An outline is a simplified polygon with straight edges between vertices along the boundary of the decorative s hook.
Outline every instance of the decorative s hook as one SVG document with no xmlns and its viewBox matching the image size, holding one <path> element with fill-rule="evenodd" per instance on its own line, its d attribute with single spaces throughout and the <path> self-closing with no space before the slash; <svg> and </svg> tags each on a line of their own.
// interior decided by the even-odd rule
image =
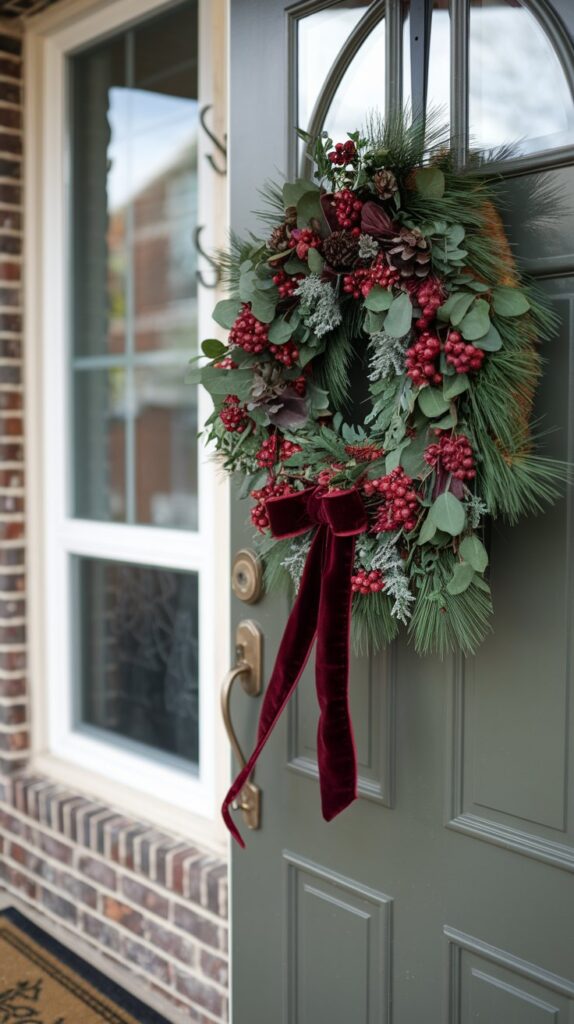
<svg viewBox="0 0 574 1024">
<path fill-rule="evenodd" d="M 202 270 L 198 269 L 196 272 L 197 279 L 204 288 L 215 289 L 219 284 L 221 273 L 219 265 L 215 259 L 207 252 L 203 248 L 201 242 L 201 234 L 204 229 L 204 225 L 198 225 L 194 231 L 194 244 L 197 251 L 212 268 L 215 276 L 212 282 L 206 281 Z"/>
<path fill-rule="evenodd" d="M 205 119 L 207 114 L 212 108 L 212 104 L 207 104 L 200 109 L 199 114 L 199 118 L 201 126 L 208 137 L 216 148 L 223 156 L 225 162 L 223 167 L 218 166 L 211 154 L 206 154 L 206 159 L 214 171 L 221 176 L 225 176 L 227 172 L 227 136 L 223 135 L 223 140 L 219 139 L 211 130 L 206 123 Z"/>
</svg>

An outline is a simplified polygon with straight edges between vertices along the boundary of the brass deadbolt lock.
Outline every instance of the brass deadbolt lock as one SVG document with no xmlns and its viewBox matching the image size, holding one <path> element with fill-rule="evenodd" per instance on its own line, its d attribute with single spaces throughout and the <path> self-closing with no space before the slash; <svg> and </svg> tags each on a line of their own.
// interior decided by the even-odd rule
<svg viewBox="0 0 574 1024">
<path fill-rule="evenodd" d="M 254 604 L 260 599 L 263 593 L 263 571 L 261 561 L 253 551 L 246 549 L 242 549 L 236 553 L 233 561 L 231 578 L 232 590 L 236 597 L 248 604 Z"/>
</svg>

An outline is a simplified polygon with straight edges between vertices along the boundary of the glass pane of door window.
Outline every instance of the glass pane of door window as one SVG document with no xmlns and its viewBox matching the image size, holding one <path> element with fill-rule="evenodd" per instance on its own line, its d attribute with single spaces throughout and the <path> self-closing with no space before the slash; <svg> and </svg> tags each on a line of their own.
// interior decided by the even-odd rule
<svg viewBox="0 0 574 1024">
<path fill-rule="evenodd" d="M 75 426 L 74 439 L 74 453 L 75 511 L 80 518 L 93 518 L 106 521 L 123 522 L 126 516 L 126 389 L 125 370 L 120 366 L 109 369 L 85 371 L 77 370 L 74 377 Z"/>
<path fill-rule="evenodd" d="M 301 18 L 298 22 L 298 37 L 297 44 L 298 66 L 298 126 L 306 130 L 309 125 L 313 110 L 337 56 L 346 41 L 370 4 L 353 0 L 345 0 L 326 9 L 317 11 Z"/>
<path fill-rule="evenodd" d="M 552 40 L 537 17 L 515 0 L 471 0 L 469 55 L 470 90 L 469 99 L 469 119 L 471 147 L 486 151 L 501 146 L 509 147 L 506 155 L 528 154 L 571 144 L 574 140 L 574 81 L 569 81 Z"/>
<path fill-rule="evenodd" d="M 88 465 L 92 451 L 103 448 L 106 423 L 93 402 L 87 414 L 80 393 L 73 396 L 72 406 L 76 411 L 72 463 L 92 484 L 75 479 L 73 513 L 79 517 L 197 528 L 196 390 L 184 385 L 185 363 L 197 345 L 197 262 L 193 239 L 198 217 L 197 155 L 198 115 L 198 0 L 190 0 L 70 59 L 72 183 L 71 209 L 73 286 L 72 293 L 72 385 L 84 393 L 101 392 L 101 385 L 88 380 L 122 371 L 124 382 L 123 501 L 100 493 L 108 483 L 102 460 L 93 468 Z M 148 395 L 154 373 L 158 376 L 157 389 L 165 394 L 166 380 L 171 381 L 170 417 L 165 419 L 165 437 L 155 439 L 166 458 L 156 483 L 141 469 L 145 455 L 137 448 L 142 436 L 139 388 L 144 377 Z M 151 510 L 150 488 L 161 497 L 162 515 Z M 175 421 L 182 430 L 191 424 L 194 432 L 175 441 Z M 164 500 L 174 494 L 169 514 Z"/>
<path fill-rule="evenodd" d="M 76 703 L 76 727 L 81 731 L 95 732 L 132 752 L 158 756 L 165 760 L 181 759 L 191 766 L 197 766 L 199 757 L 198 626 L 198 580 L 196 574 L 74 556 L 72 563 L 74 589 L 76 670 L 81 683 Z"/>
<path fill-rule="evenodd" d="M 370 33 L 356 54 L 344 75 L 325 118 L 324 127 L 335 142 L 346 139 L 347 132 L 356 130 L 364 125 L 366 112 L 374 110 L 384 112 L 385 104 L 385 24 L 383 18 Z"/>
<path fill-rule="evenodd" d="M 427 90 L 427 109 L 439 110 L 445 123 L 449 121 L 450 94 L 450 21 L 449 0 L 434 0 L 432 7 Z M 410 0 L 403 0 L 402 8 L 403 14 L 403 105 L 410 108 L 412 103 L 411 84 L 411 43 Z"/>
<path fill-rule="evenodd" d="M 197 524 L 197 447 L 198 419 L 196 402 L 189 402 L 189 386 L 185 383 L 182 365 L 137 367 L 135 377 L 135 444 L 136 514 L 137 522 L 172 528 L 176 527 L 191 528 Z"/>
</svg>

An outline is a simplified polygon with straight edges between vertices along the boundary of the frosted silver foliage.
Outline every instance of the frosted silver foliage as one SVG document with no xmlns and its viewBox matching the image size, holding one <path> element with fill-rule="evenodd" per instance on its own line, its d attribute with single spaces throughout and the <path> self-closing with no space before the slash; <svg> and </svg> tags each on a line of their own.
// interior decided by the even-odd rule
<svg viewBox="0 0 574 1024">
<path fill-rule="evenodd" d="M 292 580 L 296 590 L 298 590 L 311 543 L 311 539 L 308 535 L 302 537 L 296 538 L 292 541 L 289 555 L 286 556 L 281 563 L 282 567 L 287 570 Z"/>
<path fill-rule="evenodd" d="M 399 553 L 392 535 L 381 544 L 378 538 L 362 535 L 357 539 L 355 564 L 357 568 L 363 568 L 368 571 L 377 570 L 381 572 L 384 582 L 384 593 L 394 600 L 391 610 L 391 615 L 405 625 L 411 616 L 412 610 L 411 606 L 416 599 L 409 589 L 409 581 L 404 569 L 404 562 Z"/>
<path fill-rule="evenodd" d="M 469 525 L 474 529 L 479 527 L 482 519 L 488 512 L 488 507 L 477 495 L 472 495 L 467 498 L 465 504 Z"/>
<path fill-rule="evenodd" d="M 321 337 L 340 325 L 342 321 L 342 315 L 334 289 L 328 282 L 322 282 L 318 274 L 310 274 L 301 281 L 294 293 L 301 298 L 301 309 L 303 322 L 314 332 L 316 337 Z"/>
<path fill-rule="evenodd" d="M 358 254 L 360 259 L 365 260 L 370 260 L 375 259 L 379 251 L 379 247 L 377 241 L 369 234 L 362 233 L 359 237 L 358 248 Z"/>
<path fill-rule="evenodd" d="M 401 375 L 405 369 L 405 354 L 407 346 L 408 335 L 399 339 L 390 337 L 383 330 L 372 334 L 369 346 L 369 369 L 368 376 L 370 381 L 377 381 L 393 376 Z"/>
</svg>

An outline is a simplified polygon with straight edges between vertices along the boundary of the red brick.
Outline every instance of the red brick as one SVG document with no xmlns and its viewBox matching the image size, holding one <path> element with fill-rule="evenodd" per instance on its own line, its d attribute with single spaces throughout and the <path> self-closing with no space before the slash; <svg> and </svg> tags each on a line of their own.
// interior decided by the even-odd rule
<svg viewBox="0 0 574 1024">
<path fill-rule="evenodd" d="M 201 973 L 212 980 L 217 982 L 223 987 L 227 987 L 229 979 L 229 973 L 227 961 L 202 949 L 200 952 L 200 960 L 199 965 L 201 969 Z"/>
<path fill-rule="evenodd" d="M 226 1003 L 219 991 L 202 982 L 194 976 L 176 967 L 175 972 L 175 982 L 177 991 L 194 1003 L 202 1007 L 217 1016 L 222 1016 L 226 1009 Z"/>
<path fill-rule="evenodd" d="M 116 871 L 105 863 L 87 855 L 81 855 L 78 861 L 78 866 L 79 870 L 93 881 L 109 889 L 116 889 L 117 876 Z"/>
<path fill-rule="evenodd" d="M 113 898 L 105 896 L 104 901 L 104 916 L 117 924 L 119 924 L 136 934 L 142 936 L 144 935 L 145 923 L 143 915 L 133 909 L 125 904 Z"/>
<path fill-rule="evenodd" d="M 91 938 L 95 940 L 99 945 L 117 952 L 120 950 L 121 942 L 121 936 L 118 930 L 97 918 L 83 911 L 81 919 L 82 930 Z"/>
<path fill-rule="evenodd" d="M 20 55 L 22 47 L 21 45 L 21 41 L 18 37 L 6 34 L 0 34 L 0 53 L 7 54 Z"/>
<path fill-rule="evenodd" d="M 53 913 L 69 922 L 75 923 L 77 918 L 77 913 L 75 905 L 69 901 L 57 895 L 46 889 L 41 889 L 41 901 L 44 906 Z"/>
<path fill-rule="evenodd" d="M 171 974 L 168 962 L 154 952 L 131 939 L 124 937 L 122 943 L 124 956 L 128 961 L 166 984 L 171 984 Z"/>
<path fill-rule="evenodd" d="M 64 864 L 71 865 L 73 858 L 73 851 L 72 847 L 51 836 L 39 831 L 39 846 L 44 853 L 54 859 L 59 861 Z"/>
<path fill-rule="evenodd" d="M 0 733 L 0 751 L 11 751 L 18 752 L 28 747 L 29 741 L 29 735 L 27 731 L 18 731 L 20 732 L 4 733 Z"/>
<path fill-rule="evenodd" d="M 26 681 L 24 678 L 6 679 L 0 679 L 0 697 L 6 697 L 8 698 L 24 696 L 26 693 Z"/>
<path fill-rule="evenodd" d="M 182 936 L 169 927 L 150 920 L 146 924 L 146 939 L 163 952 L 179 960 L 188 967 L 194 966 L 196 959 L 194 952 L 195 947 Z"/>
<path fill-rule="evenodd" d="M 0 75 L 17 79 L 21 79 L 21 65 L 18 63 L 2 57 L 0 60 Z M 9 147 L 3 145 L 3 140 L 0 136 L 0 152 Z"/>
<path fill-rule="evenodd" d="M 12 726 L 23 724 L 26 720 L 27 714 L 27 705 L 23 704 L 4 706 L 0 704 L 0 724 Z"/>
<path fill-rule="evenodd" d="M 0 107 L 0 126 L 17 129 L 21 128 L 22 122 L 21 112 L 17 109 Z"/>
<path fill-rule="evenodd" d="M 212 922 L 188 907 L 177 903 L 174 908 L 174 923 L 187 933 L 196 937 L 206 944 L 224 952 L 227 947 L 227 940 L 226 929 Z"/>
<path fill-rule="evenodd" d="M 169 909 L 169 903 L 167 899 L 160 895 L 150 888 L 140 883 L 133 879 L 124 877 L 121 882 L 121 889 L 125 897 L 143 908 L 163 918 L 167 918 Z"/>
<path fill-rule="evenodd" d="M 4 882 L 6 886 L 21 892 L 31 899 L 36 900 L 38 889 L 36 882 L 32 879 L 30 879 L 15 868 L 9 866 L 4 862 L 0 860 L 0 879 Z"/>
</svg>

